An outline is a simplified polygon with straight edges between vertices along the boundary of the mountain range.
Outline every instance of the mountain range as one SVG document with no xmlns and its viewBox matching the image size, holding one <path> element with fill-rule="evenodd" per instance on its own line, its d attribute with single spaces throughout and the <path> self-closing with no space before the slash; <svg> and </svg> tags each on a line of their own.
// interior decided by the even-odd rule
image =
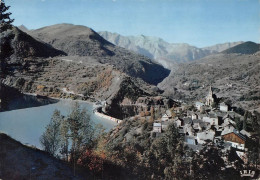
<svg viewBox="0 0 260 180">
<path fill-rule="evenodd" d="M 120 111 L 120 103 L 127 102 L 135 103 L 138 97 L 143 96 L 150 96 L 161 95 L 164 90 L 164 95 L 174 99 L 187 100 L 200 100 L 206 95 L 208 86 L 212 85 L 219 97 L 228 99 L 237 105 L 249 109 L 256 109 L 259 102 L 259 50 L 259 44 L 251 42 L 241 42 L 218 45 L 209 47 L 205 50 L 190 46 L 187 44 L 176 45 L 168 43 L 159 38 L 155 38 L 142 36 L 137 40 L 131 41 L 116 35 L 118 43 L 123 42 L 129 45 L 127 49 L 118 46 L 106 40 L 90 28 L 83 26 L 77 26 L 70 24 L 60 24 L 33 30 L 27 30 L 26 33 L 15 29 L 5 36 L 0 36 L 5 38 L 5 42 L 11 46 L 12 52 L 25 52 L 25 54 L 14 53 L 12 57 L 16 56 L 23 60 L 10 69 L 15 69 L 13 76 L 9 76 L 4 81 L 5 84 L 25 92 L 37 93 L 49 96 L 62 97 L 66 96 L 66 92 L 70 91 L 77 95 L 85 95 L 85 97 L 92 99 L 107 100 L 108 104 L 113 105 L 110 109 L 116 109 L 116 113 Z M 198 59 L 181 59 L 178 61 L 174 61 L 164 58 L 165 62 L 170 62 L 171 66 L 167 69 L 147 57 L 128 50 L 128 49 L 142 46 L 147 47 L 147 51 L 141 52 L 151 52 L 147 56 L 154 58 L 159 57 L 163 55 L 162 50 L 167 54 L 167 48 L 176 46 L 176 51 L 182 52 L 177 47 L 188 47 L 183 52 L 192 47 L 197 52 L 206 52 Z M 37 46 L 48 50 L 44 51 L 45 57 L 38 53 Z M 121 118 L 125 115 L 121 114 L 117 118 Z M 126 91 L 126 89 L 135 89 L 132 91 Z M 21 37 L 27 37 L 23 41 Z M 59 57 L 51 57 L 55 55 L 59 55 Z M 19 45 L 15 46 L 16 40 Z M 190 57 L 195 57 L 193 53 Z M 29 44 L 25 46 L 21 45 Z"/>
<path fill-rule="evenodd" d="M 38 95 L 51 97 L 80 99 L 94 101 L 107 101 L 107 113 L 121 119 L 137 112 L 138 114 L 138 109 L 121 109 L 121 102 L 129 102 L 134 103 L 141 96 L 149 97 L 154 96 L 159 96 L 162 92 L 155 85 L 160 82 L 169 75 L 170 71 L 147 57 L 135 53 L 120 47 L 116 46 L 102 38 L 99 34 L 87 27 L 68 24 L 59 24 L 25 32 L 14 27 L 6 33 L 1 34 L 1 49 L 8 47 L 10 51 L 5 50 L 4 52 L 12 52 L 6 55 L 5 60 L 6 64 L 3 69 L 6 71 L 5 76 L 2 82 L 5 86 L 13 88 L 26 93 L 34 93 Z"/>
<path fill-rule="evenodd" d="M 259 44 L 251 42 L 246 42 L 225 50 L 221 53 L 209 55 L 197 61 L 184 64 L 179 64 L 172 68 L 171 74 L 160 83 L 158 87 L 165 91 L 165 95 L 174 98 L 188 101 L 195 100 L 203 100 L 208 92 L 210 86 L 212 86 L 216 95 L 230 103 L 231 101 L 234 106 L 241 107 L 248 110 L 256 110 L 260 111 L 259 107 L 260 101 L 260 57 Z"/>
<path fill-rule="evenodd" d="M 70 24 L 56 24 L 58 25 L 49 26 L 34 30 L 27 31 L 28 34 L 37 39 L 51 45 L 55 48 L 63 51 L 70 56 L 81 56 L 90 57 L 94 59 L 103 64 L 108 63 L 121 71 L 126 73 L 131 76 L 140 78 L 147 82 L 152 84 L 156 84 L 160 82 L 169 75 L 169 71 L 157 63 L 147 57 L 132 52 L 123 48 L 114 45 L 103 38 L 97 33 L 91 29 L 87 27 L 83 26 L 78 26 Z"/>
<path fill-rule="evenodd" d="M 185 43 L 169 43 L 160 38 L 141 35 L 139 36 L 123 36 L 119 34 L 103 31 L 98 33 L 104 38 L 110 42 L 116 45 L 138 53 L 146 56 L 169 68 L 173 63 L 178 63 L 189 62 L 200 59 L 211 54 L 215 54 L 219 52 L 239 44 L 243 42 L 225 43 L 203 48 L 199 48 Z"/>
<path fill-rule="evenodd" d="M 154 37 L 142 35 L 136 36 L 124 36 L 117 33 L 113 33 L 106 31 L 102 31 L 97 33 L 102 36 L 104 39 L 113 44 L 139 54 L 150 58 L 163 65 L 164 67 L 169 68 L 176 63 L 190 62 L 196 60 L 200 59 L 211 54 L 215 54 L 235 46 L 244 42 L 241 41 L 237 42 L 229 42 L 215 45 L 207 47 L 200 48 L 190 45 L 186 43 L 170 43 L 158 37 Z M 75 52 L 75 49 L 71 48 L 72 42 L 65 47 L 63 41 L 60 45 L 55 37 L 59 37 L 68 32 L 65 28 L 71 28 L 69 24 L 61 24 L 59 25 L 51 26 L 34 30 L 28 30 L 24 25 L 18 26 L 22 31 L 26 32 L 42 41 L 52 44 L 54 47 L 62 49 L 70 55 L 84 55 L 81 48 L 81 50 L 77 49 L 82 52 Z M 84 35 L 88 35 L 84 29 L 84 26 L 77 26 L 77 31 L 75 27 L 73 27 L 73 31 L 69 32 L 74 35 L 84 32 Z M 62 27 L 64 31 L 59 35 L 55 33 L 61 29 Z M 51 31 L 52 33 L 48 32 L 46 35 L 46 31 Z M 78 42 L 75 38 L 74 42 Z M 87 51 L 83 50 L 85 53 Z M 70 36 L 70 34 L 67 35 Z"/>
</svg>

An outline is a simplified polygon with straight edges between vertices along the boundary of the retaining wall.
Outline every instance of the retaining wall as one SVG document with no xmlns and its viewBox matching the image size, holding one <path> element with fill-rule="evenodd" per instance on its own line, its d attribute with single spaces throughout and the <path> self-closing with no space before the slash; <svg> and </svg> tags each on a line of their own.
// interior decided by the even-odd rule
<svg viewBox="0 0 260 180">
<path fill-rule="evenodd" d="M 96 111 L 95 110 L 94 114 L 105 119 L 107 119 L 115 122 L 119 124 L 120 122 L 121 124 L 122 120 L 116 118 L 103 114 Z"/>
</svg>

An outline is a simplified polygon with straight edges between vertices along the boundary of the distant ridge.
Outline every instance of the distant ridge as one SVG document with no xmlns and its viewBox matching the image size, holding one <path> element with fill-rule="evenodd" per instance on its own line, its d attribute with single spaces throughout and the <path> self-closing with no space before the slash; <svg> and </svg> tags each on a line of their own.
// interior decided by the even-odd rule
<svg viewBox="0 0 260 180">
<path fill-rule="evenodd" d="M 212 51 L 195 47 L 190 45 L 186 43 L 169 43 L 158 37 L 154 37 L 142 35 L 136 36 L 123 36 L 119 34 L 103 31 L 98 33 L 107 40 L 116 45 L 138 53 L 146 56 L 153 59 L 167 67 L 167 63 L 179 63 L 192 61 L 197 60 L 210 54 L 214 53 Z"/>
<path fill-rule="evenodd" d="M 98 33 L 104 38 L 110 42 L 116 45 L 127 49 L 143 55 L 153 59 L 167 68 L 171 68 L 177 63 L 189 62 L 201 59 L 209 55 L 215 54 L 230 48 L 239 44 L 243 43 L 242 41 L 236 42 L 229 42 L 221 44 L 217 44 L 212 46 L 201 48 L 196 47 L 185 43 L 169 43 L 158 37 L 154 37 L 142 35 L 136 36 L 123 36 L 117 33 L 113 33 L 106 31 L 102 31 Z"/>
<path fill-rule="evenodd" d="M 235 46 L 243 43 L 243 41 L 239 41 L 237 42 L 228 42 L 220 44 L 217 44 L 212 46 L 204 47 L 203 49 L 209 50 L 212 51 L 221 52 L 227 49 L 231 48 Z"/>
<path fill-rule="evenodd" d="M 228 49 L 224 51 L 222 51 L 222 53 L 227 54 L 235 53 L 246 54 L 253 54 L 259 51 L 260 49 L 260 44 L 255 43 L 250 41 L 243 43 Z"/>
</svg>

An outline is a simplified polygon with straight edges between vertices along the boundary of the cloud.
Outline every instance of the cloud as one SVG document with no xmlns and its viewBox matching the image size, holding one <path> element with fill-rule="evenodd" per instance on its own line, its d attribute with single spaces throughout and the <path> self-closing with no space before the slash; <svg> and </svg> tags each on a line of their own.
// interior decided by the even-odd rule
<svg viewBox="0 0 260 180">
<path fill-rule="evenodd" d="M 116 0 L 113 0 L 111 1 L 116 2 Z"/>
<path fill-rule="evenodd" d="M 45 2 L 47 0 L 42 0 L 40 1 Z"/>
</svg>

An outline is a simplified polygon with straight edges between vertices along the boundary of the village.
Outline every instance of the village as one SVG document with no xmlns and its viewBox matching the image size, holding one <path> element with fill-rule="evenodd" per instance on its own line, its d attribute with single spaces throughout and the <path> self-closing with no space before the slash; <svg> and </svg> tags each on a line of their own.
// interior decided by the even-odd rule
<svg viewBox="0 0 260 180">
<path fill-rule="evenodd" d="M 174 108 L 174 110 L 167 110 L 160 120 L 156 120 L 153 124 L 153 133 L 156 133 L 156 136 L 161 136 L 167 127 L 170 123 L 175 123 L 174 124 L 178 131 L 183 137 L 185 145 L 186 145 L 194 151 L 199 152 L 203 147 L 207 143 L 212 143 L 217 146 L 218 145 L 222 145 L 223 149 L 221 151 L 226 152 L 229 150 L 234 149 L 236 153 L 246 165 L 248 159 L 246 143 L 251 139 L 252 134 L 243 129 L 239 131 L 237 128 L 236 120 L 242 121 L 244 117 L 230 109 L 230 107 L 223 102 L 218 104 L 216 102 L 216 96 L 213 92 L 211 86 L 209 92 L 205 99 L 205 103 L 201 102 L 194 102 L 194 109 L 185 111 L 182 106 L 180 107 Z"/>
</svg>

